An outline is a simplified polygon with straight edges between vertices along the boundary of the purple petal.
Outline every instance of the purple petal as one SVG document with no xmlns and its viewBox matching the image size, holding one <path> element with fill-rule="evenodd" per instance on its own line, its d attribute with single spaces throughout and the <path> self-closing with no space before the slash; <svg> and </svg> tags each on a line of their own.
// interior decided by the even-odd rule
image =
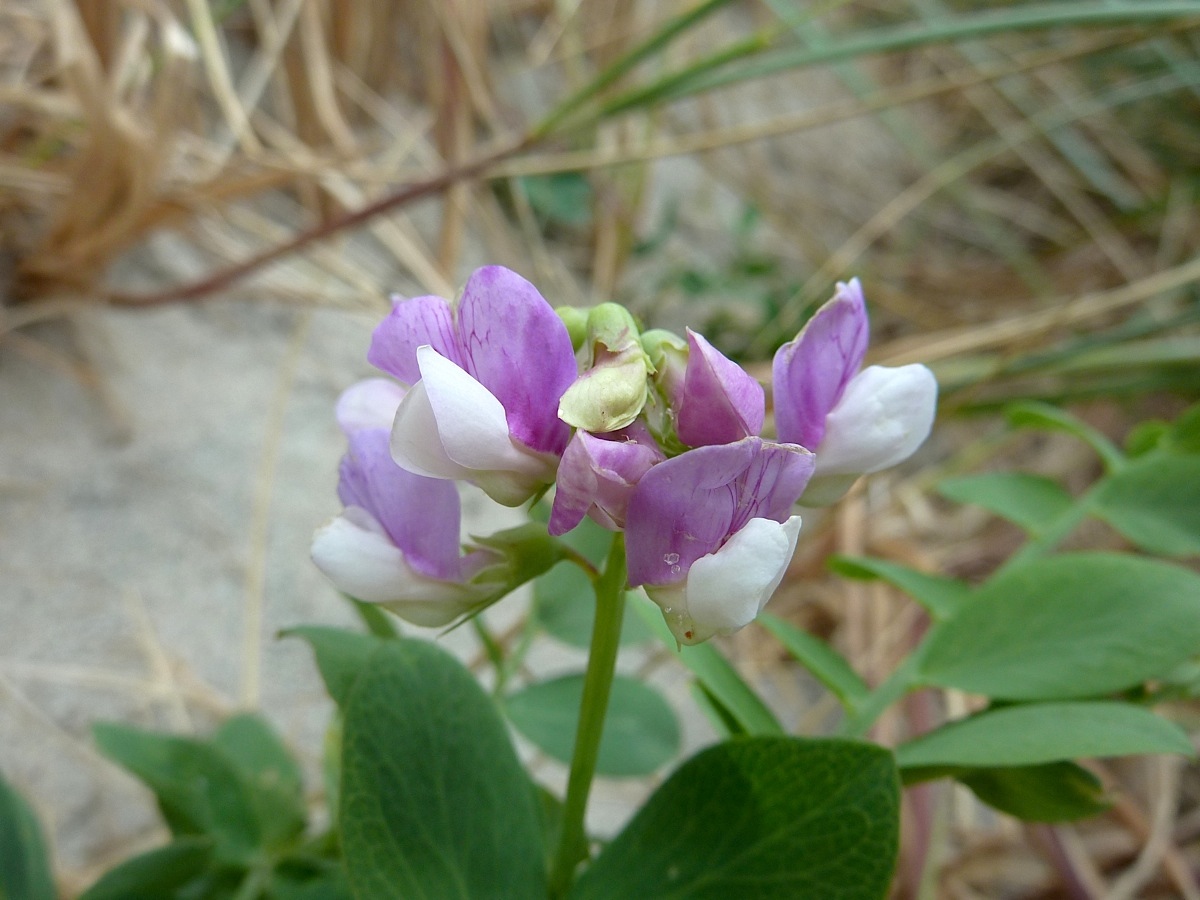
<svg viewBox="0 0 1200 900">
<path fill-rule="evenodd" d="M 339 495 L 344 505 L 362 507 L 379 522 L 414 570 L 433 578 L 456 580 L 461 577 L 460 542 L 460 502 L 454 482 L 415 475 L 401 468 L 392 460 L 389 447 L 389 432 L 381 428 L 355 432 L 350 435 L 350 447 L 340 467 Z"/>
<path fill-rule="evenodd" d="M 702 336 L 688 329 L 689 350 L 688 360 L 677 412 L 677 434 L 683 442 L 691 446 L 730 443 L 760 433 L 765 415 L 765 401 L 763 387 L 738 365 L 721 354 Z"/>
<path fill-rule="evenodd" d="M 755 436 L 733 443 L 700 447 L 656 465 L 641 478 L 630 501 L 626 525 L 630 585 L 665 584 L 682 581 L 694 561 L 717 550 L 725 540 L 756 516 L 785 522 L 812 473 L 813 456 L 803 447 L 765 442 Z"/>
<path fill-rule="evenodd" d="M 821 307 L 793 341 L 782 346 L 776 354 L 773 363 L 774 406 L 778 440 L 815 449 L 820 443 L 825 431 L 825 418 L 837 403 L 851 378 L 858 372 L 865 354 L 869 337 L 869 327 L 861 286 L 856 278 L 846 284 L 839 282 L 835 296 Z"/>
<path fill-rule="evenodd" d="M 613 432 L 601 438 L 584 431 L 577 431 L 564 452 L 557 474 L 555 495 L 548 530 L 553 535 L 561 535 L 577 526 L 587 514 L 603 526 L 616 531 L 624 526 L 629 501 L 636 484 L 652 466 L 664 459 L 663 455 L 644 426 L 635 425 L 620 432 Z"/>
<path fill-rule="evenodd" d="M 374 330 L 367 356 L 371 364 L 393 375 L 406 385 L 415 384 L 421 377 L 417 364 L 416 349 L 423 345 L 430 345 L 441 355 L 461 365 L 463 356 L 454 324 L 451 307 L 445 299 L 435 296 L 423 296 L 407 300 L 394 298 L 392 311 Z"/>
<path fill-rule="evenodd" d="M 570 428 L 558 418 L 558 401 L 577 376 L 575 356 L 566 327 L 534 286 L 517 274 L 497 265 L 478 269 L 467 282 L 458 311 L 465 369 L 502 402 L 512 435 L 533 450 L 561 455 L 570 436 Z"/>
</svg>

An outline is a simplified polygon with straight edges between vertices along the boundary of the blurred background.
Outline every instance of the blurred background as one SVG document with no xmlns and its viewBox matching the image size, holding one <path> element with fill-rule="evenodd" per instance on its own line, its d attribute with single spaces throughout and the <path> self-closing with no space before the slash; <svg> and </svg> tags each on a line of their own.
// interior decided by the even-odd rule
<svg viewBox="0 0 1200 900">
<path fill-rule="evenodd" d="M 0 770 L 32 800 L 52 837 L 63 896 L 71 896 L 116 861 L 162 840 L 148 793 L 94 750 L 89 726 L 102 718 L 201 734 L 235 708 L 263 708 L 314 772 L 330 710 L 305 648 L 274 636 L 296 622 L 353 622 L 352 615 L 306 559 L 311 530 L 336 512 L 336 464 L 343 447 L 331 415 L 338 392 L 371 372 L 364 359 L 369 334 L 393 294 L 452 296 L 474 266 L 500 262 L 534 281 L 553 305 L 621 300 L 649 327 L 695 328 L 758 375 L 838 280 L 861 277 L 872 315 L 874 363 L 927 362 L 942 385 L 940 420 L 927 447 L 902 470 L 877 476 L 811 522 L 773 611 L 833 641 L 874 684 L 911 645 L 920 610 L 886 586 L 833 579 L 824 566 L 830 553 L 869 553 L 966 579 L 984 576 L 1020 543 L 1020 532 L 977 508 L 951 505 L 933 490 L 942 477 L 991 468 L 1036 471 L 1082 490 L 1100 473 L 1094 454 L 1072 438 L 1011 432 L 999 412 L 1015 400 L 1061 403 L 1117 442 L 1143 420 L 1172 417 L 1200 396 L 1200 8 L 1195 0 L 800 2 L 793 0 L 488 0 L 6 0 L 0 7 Z M 1200 780 L 1194 767 L 1162 759 L 1113 765 L 1103 773 L 1118 802 L 1108 815 L 1080 826 L 1025 826 L 986 811 L 949 783 L 930 786 L 912 802 L 898 897 L 1199 897 Z M 773 642 L 751 627 L 723 646 L 794 726 L 819 733 L 832 712 Z M 875 737 L 890 743 L 963 706 L 953 695 L 885 718 Z M 597 824 L 613 828 L 645 787 L 613 784 Z M 512 523 L 468 497 L 472 527 L 480 531 Z M 679 709 L 690 744 L 713 739 L 695 708 Z M 1114 534 L 1095 529 L 1073 539 L 1088 547 L 1119 546 Z M 468 660 L 480 654 L 469 633 L 449 637 Z M 1183 702 L 1176 717 L 1195 732 L 1197 707 Z"/>
</svg>

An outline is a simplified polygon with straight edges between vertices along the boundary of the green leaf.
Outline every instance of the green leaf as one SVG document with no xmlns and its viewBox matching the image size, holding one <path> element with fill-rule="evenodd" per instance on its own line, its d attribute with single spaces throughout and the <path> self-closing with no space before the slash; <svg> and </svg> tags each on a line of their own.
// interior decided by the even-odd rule
<svg viewBox="0 0 1200 900">
<path fill-rule="evenodd" d="M 1039 402 L 1021 402 L 1006 408 L 1006 415 L 1012 425 L 1019 427 L 1029 427 L 1042 430 L 1061 431 L 1071 434 L 1089 444 L 1101 459 L 1109 472 L 1116 471 L 1124 464 L 1125 458 L 1119 449 L 1104 435 L 1080 419 L 1053 405 Z"/>
<path fill-rule="evenodd" d="M 0 776 L 0 897 L 4 900 L 53 900 L 57 896 L 52 877 L 46 847 L 40 826 L 35 815 L 25 799 Z"/>
<path fill-rule="evenodd" d="M 283 631 L 281 635 L 299 637 L 307 641 L 313 649 L 319 671 L 330 695 L 339 707 L 344 706 L 347 695 L 365 664 L 384 639 L 369 634 L 322 626 L 302 626 Z"/>
<path fill-rule="evenodd" d="M 1098 815 L 1112 805 L 1105 795 L 1102 783 L 1095 775 L 1073 762 L 1063 761 L 1038 765 L 972 770 L 959 774 L 955 779 L 966 785 L 983 803 L 1024 821 L 1049 823 L 1072 821 Z"/>
<path fill-rule="evenodd" d="M 596 770 L 598 774 L 612 776 L 637 776 L 650 774 L 672 759 L 680 751 L 681 733 L 674 711 L 658 691 L 633 678 L 617 675 L 613 681 Z M 564 762 L 571 760 L 584 682 L 583 674 L 573 674 L 533 684 L 507 697 L 506 707 L 509 718 L 522 734 L 551 756 Z"/>
<path fill-rule="evenodd" d="M 462 665 L 443 650 L 427 642 L 403 639 L 382 642 L 358 677 L 344 705 L 343 774 L 340 823 L 346 870 L 356 896 L 380 900 L 420 897 L 439 898 L 546 897 L 545 851 L 535 794 L 518 761 L 497 709 Z"/>
<path fill-rule="evenodd" d="M 667 646 L 677 649 L 679 658 L 698 680 L 707 692 L 735 721 L 742 735 L 782 735 L 784 731 L 778 720 L 755 692 L 743 679 L 712 642 L 690 646 L 680 647 L 664 621 L 658 607 L 641 597 L 630 598 L 629 605 Z"/>
<path fill-rule="evenodd" d="M 628 900 L 632 898 L 674 898 L 678 900 L 759 900 L 765 898 L 862 900 L 884 898 L 891 880 L 898 844 L 898 782 L 891 753 L 877 746 L 849 741 L 759 737 L 733 740 L 707 749 L 683 764 L 657 791 L 577 882 L 570 900 Z"/>
<path fill-rule="evenodd" d="M 1168 556 L 1186 556 L 1200 554 L 1200 455 L 1151 454 L 1140 458 L 1105 479 L 1096 487 L 1094 512 L 1120 533 L 1143 549 Z"/>
<path fill-rule="evenodd" d="M 953 579 L 922 572 L 886 560 L 863 557 L 836 556 L 831 558 L 828 565 L 831 570 L 845 577 L 861 580 L 882 580 L 901 590 L 925 608 L 934 619 L 945 619 L 951 617 L 966 600 L 971 592 L 966 583 Z"/>
<path fill-rule="evenodd" d="M 1178 566 L 1119 554 L 1085 553 L 1042 558 L 1010 568 L 981 586 L 956 616 L 938 626 L 928 637 L 917 677 L 925 683 L 1011 700 L 1045 700 L 1095 697 L 1134 686 L 1167 673 L 1195 654 L 1200 644 L 1200 576 Z"/>
<path fill-rule="evenodd" d="M 213 741 L 235 765 L 248 788 L 262 827 L 264 846 L 274 849 L 280 847 L 305 830 L 306 814 L 301 773 L 294 759 L 264 719 L 255 714 L 245 713 L 229 718 L 216 732 Z"/>
<path fill-rule="evenodd" d="M 102 752 L 143 781 L 154 793 L 163 816 L 174 835 L 207 834 L 215 838 L 217 858 L 227 861 L 247 862 L 254 856 L 261 840 L 261 828 L 249 791 L 233 762 L 213 744 L 204 741 L 159 734 L 113 723 L 101 723 L 94 727 L 95 738 Z"/>
<path fill-rule="evenodd" d="M 757 621 L 783 643 L 789 653 L 808 669 L 810 673 L 835 694 L 845 707 L 852 710 L 865 700 L 870 690 L 845 659 L 826 643 L 791 624 L 766 613 L 761 613 Z"/>
<path fill-rule="evenodd" d="M 1024 766 L 1081 758 L 1096 758 L 1153 753 L 1179 753 L 1190 756 L 1194 753 L 1190 740 L 1177 725 L 1141 707 L 1126 703 L 1097 701 L 1025 704 L 996 708 L 953 722 L 901 745 L 895 750 L 898 764 L 903 770 L 947 766 L 973 767 Z"/>
<path fill-rule="evenodd" d="M 591 185 L 585 176 L 578 172 L 561 172 L 548 175 L 519 177 L 517 180 L 537 216 L 544 222 L 580 227 L 586 226 L 592 221 L 593 193 Z"/>
<path fill-rule="evenodd" d="M 127 860 L 105 874 L 82 895 L 78 900 L 129 900 L 136 897 L 175 897 L 174 892 L 186 885 L 209 867 L 213 858 L 213 843 L 210 837 L 192 836 L 180 838 L 164 846 L 139 855 Z"/>
<path fill-rule="evenodd" d="M 939 483 L 937 490 L 950 500 L 978 505 L 1036 535 L 1066 512 L 1075 502 L 1072 496 L 1053 479 L 1020 472 L 1004 472 L 983 474 L 945 480 Z"/>
<path fill-rule="evenodd" d="M 1183 454 L 1193 454 L 1200 453 L 1200 403 L 1196 403 L 1187 409 L 1177 417 L 1171 429 L 1169 441 L 1169 447 L 1172 451 Z"/>
<path fill-rule="evenodd" d="M 273 877 L 267 896 L 271 900 L 355 900 L 344 872 L 338 868 L 321 875 L 300 880 L 289 878 Z"/>
</svg>

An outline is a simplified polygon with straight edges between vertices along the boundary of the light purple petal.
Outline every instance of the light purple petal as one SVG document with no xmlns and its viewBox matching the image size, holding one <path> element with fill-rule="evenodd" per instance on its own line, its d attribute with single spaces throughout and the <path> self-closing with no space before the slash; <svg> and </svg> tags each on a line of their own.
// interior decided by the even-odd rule
<svg viewBox="0 0 1200 900">
<path fill-rule="evenodd" d="M 367 356 L 371 364 L 393 375 L 406 385 L 411 385 L 421 378 L 417 362 L 416 349 L 423 345 L 430 345 L 441 355 L 461 365 L 462 353 L 449 303 L 445 299 L 435 296 L 424 296 L 406 300 L 394 298 L 392 311 L 374 330 Z"/>
<path fill-rule="evenodd" d="M 677 433 L 682 442 L 691 446 L 730 443 L 760 433 L 765 415 L 765 401 L 763 387 L 738 365 L 721 354 L 702 336 L 688 329 L 689 354 L 682 391 L 678 394 Z"/>
<path fill-rule="evenodd" d="M 635 485 L 652 466 L 665 458 L 644 426 L 635 425 L 621 432 L 614 432 L 602 438 L 578 430 L 565 450 L 557 473 L 555 494 L 548 530 L 551 535 L 561 535 L 577 526 L 587 514 L 603 526 L 616 531 L 624 526 L 629 501 Z"/>
<path fill-rule="evenodd" d="M 344 505 L 361 507 L 380 523 L 389 538 L 402 552 L 413 569 L 424 576 L 454 581 L 461 577 L 460 542 L 460 501 L 454 482 L 422 477 L 400 468 L 392 459 L 389 447 L 389 432 L 383 429 L 357 431 L 350 435 L 349 450 L 342 462 L 339 495 Z"/>
<path fill-rule="evenodd" d="M 513 437 L 536 451 L 559 455 L 565 449 L 571 429 L 558 418 L 558 401 L 577 376 L 575 356 L 566 327 L 535 287 L 516 273 L 497 265 L 478 269 L 466 283 L 458 312 L 464 358 L 463 367 L 499 399 L 504 408 Z"/>
<path fill-rule="evenodd" d="M 858 372 L 865 354 L 869 337 L 869 327 L 861 286 L 856 278 L 847 284 L 839 283 L 834 297 L 820 308 L 793 341 L 782 346 L 776 354 L 773 363 L 773 378 L 776 431 L 779 440 L 815 449 L 824 437 L 826 417 L 838 402 L 851 378 Z"/>
<path fill-rule="evenodd" d="M 343 432 L 348 435 L 355 431 L 366 429 L 381 428 L 390 430 L 398 407 L 405 394 L 405 389 L 391 379 L 373 378 L 356 383 L 342 393 L 337 402 L 335 410 L 336 419 Z"/>
<path fill-rule="evenodd" d="M 791 508 L 802 492 L 813 470 L 813 455 L 800 446 L 766 442 L 754 436 L 737 442 L 696 448 L 652 467 L 640 480 L 630 501 L 626 523 L 630 585 L 665 584 L 684 580 L 693 561 L 715 551 L 752 518 L 769 518 L 780 523 L 789 517 Z"/>
</svg>

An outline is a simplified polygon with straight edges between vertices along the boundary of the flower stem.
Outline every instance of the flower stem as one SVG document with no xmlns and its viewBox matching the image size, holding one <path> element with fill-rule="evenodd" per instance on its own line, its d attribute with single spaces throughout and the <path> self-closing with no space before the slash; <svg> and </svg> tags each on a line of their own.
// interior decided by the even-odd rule
<svg viewBox="0 0 1200 900">
<path fill-rule="evenodd" d="M 565 803 L 559 844 L 550 875 L 550 893 L 553 898 L 564 897 L 571 884 L 576 866 L 588 853 L 584 821 L 590 789 L 595 770 L 615 667 L 623 616 L 626 574 L 623 535 L 619 533 L 614 536 L 603 573 L 595 580 L 596 610 Z"/>
</svg>

